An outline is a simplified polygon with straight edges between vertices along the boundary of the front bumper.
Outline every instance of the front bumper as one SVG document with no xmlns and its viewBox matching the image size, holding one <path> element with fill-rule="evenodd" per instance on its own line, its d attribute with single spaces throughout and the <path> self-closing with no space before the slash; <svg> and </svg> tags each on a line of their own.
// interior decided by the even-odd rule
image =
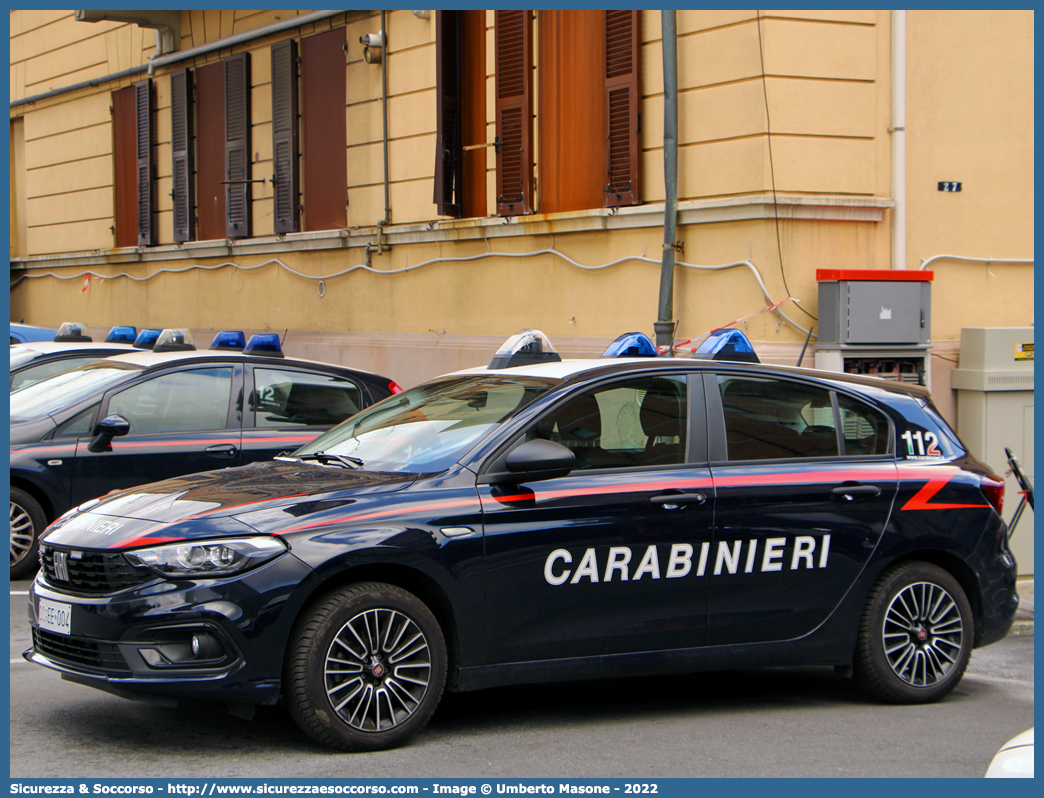
<svg viewBox="0 0 1044 798">
<path fill-rule="evenodd" d="M 42 570 L 30 588 L 28 611 L 34 646 L 22 654 L 26 660 L 62 673 L 63 678 L 127 697 L 166 699 L 192 698 L 238 704 L 272 704 L 279 698 L 283 656 L 292 625 L 300 606 L 300 588 L 314 572 L 290 553 L 235 578 L 201 580 L 157 580 L 109 595 L 71 594 L 47 582 Z M 42 628 L 38 617 L 41 601 L 69 607 L 69 634 Z"/>
</svg>

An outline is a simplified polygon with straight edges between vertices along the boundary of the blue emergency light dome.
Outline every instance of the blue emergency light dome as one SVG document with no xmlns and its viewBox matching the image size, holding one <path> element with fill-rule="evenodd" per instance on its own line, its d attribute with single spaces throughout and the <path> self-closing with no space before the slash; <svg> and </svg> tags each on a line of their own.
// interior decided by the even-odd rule
<svg viewBox="0 0 1044 798">
<path fill-rule="evenodd" d="M 161 329 L 151 328 L 141 330 L 138 334 L 133 343 L 135 348 L 152 350 L 162 331 Z"/>
<path fill-rule="evenodd" d="M 183 329 L 166 329 L 161 332 L 152 349 L 153 353 L 184 351 L 192 351 L 196 349 L 190 331 Z"/>
<path fill-rule="evenodd" d="M 106 343 L 124 343 L 133 344 L 137 337 L 137 329 L 133 326 L 114 326 L 109 332 L 105 339 Z"/>
<path fill-rule="evenodd" d="M 614 340 L 601 355 L 602 358 L 645 357 L 657 357 L 658 353 L 656 347 L 648 336 L 640 332 L 630 332 L 621 335 Z"/>
<path fill-rule="evenodd" d="M 757 363 L 761 363 L 750 341 L 742 331 L 730 328 L 717 330 L 711 333 L 692 354 L 692 358 Z"/>
<path fill-rule="evenodd" d="M 89 333 L 86 324 L 65 322 L 61 325 L 53 340 L 56 342 L 92 342 L 92 338 Z"/>
<path fill-rule="evenodd" d="M 529 365 L 541 363 L 560 362 L 561 358 L 547 337 L 541 330 L 527 329 L 519 332 L 509 338 L 498 350 L 488 365 L 488 369 L 504 369 L 524 365 Z"/>
<path fill-rule="evenodd" d="M 211 350 L 234 351 L 243 351 L 246 345 L 246 340 L 244 332 L 240 331 L 220 331 L 215 336 L 209 348 Z"/>
<path fill-rule="evenodd" d="M 262 356 L 283 358 L 284 354 L 281 348 L 280 342 L 278 334 L 261 334 L 253 335 L 245 347 L 244 352 L 246 354 Z"/>
</svg>

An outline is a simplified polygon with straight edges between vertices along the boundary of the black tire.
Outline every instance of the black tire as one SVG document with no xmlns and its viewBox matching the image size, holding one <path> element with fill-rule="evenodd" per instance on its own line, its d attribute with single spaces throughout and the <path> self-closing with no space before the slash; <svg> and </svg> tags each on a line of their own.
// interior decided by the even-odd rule
<svg viewBox="0 0 1044 798">
<path fill-rule="evenodd" d="M 385 749 L 399 745 L 425 725 L 438 705 L 446 681 L 447 657 L 443 634 L 433 614 L 416 596 L 392 584 L 366 582 L 352 584 L 325 595 L 301 615 L 292 634 L 284 676 L 284 691 L 287 707 L 298 725 L 313 739 L 337 749 L 359 751 Z"/>
<path fill-rule="evenodd" d="M 20 579 L 34 572 L 38 566 L 38 553 L 39 537 L 46 526 L 46 520 L 43 510 L 35 499 L 23 490 L 12 486 L 10 490 L 10 506 L 11 564 L 10 579 Z"/>
<path fill-rule="evenodd" d="M 861 621 L 853 672 L 857 684 L 872 696 L 885 702 L 907 704 L 932 702 L 944 697 L 959 683 L 969 662 L 974 638 L 974 622 L 970 604 L 964 591 L 956 580 L 940 567 L 926 562 L 912 561 L 893 566 L 884 572 L 868 596 Z"/>
</svg>

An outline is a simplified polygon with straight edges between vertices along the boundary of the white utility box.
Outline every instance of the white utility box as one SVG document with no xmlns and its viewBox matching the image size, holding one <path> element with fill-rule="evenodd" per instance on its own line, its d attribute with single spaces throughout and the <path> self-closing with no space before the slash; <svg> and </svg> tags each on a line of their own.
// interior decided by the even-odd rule
<svg viewBox="0 0 1044 798">
<path fill-rule="evenodd" d="M 959 367 L 951 372 L 951 385 L 957 392 L 958 434 L 975 455 L 989 464 L 998 475 L 1004 475 L 1008 468 L 1005 447 L 1010 448 L 1032 484 L 1034 472 L 1033 419 L 1034 402 L 1033 327 L 1011 327 L 1007 328 L 962 328 Z M 1033 513 L 1028 507 L 1019 522 L 1011 542 L 1021 576 L 1033 574 L 1034 532 Z M 1019 485 L 1012 474 L 1006 478 L 1004 517 L 1009 523 L 1021 499 Z"/>
</svg>

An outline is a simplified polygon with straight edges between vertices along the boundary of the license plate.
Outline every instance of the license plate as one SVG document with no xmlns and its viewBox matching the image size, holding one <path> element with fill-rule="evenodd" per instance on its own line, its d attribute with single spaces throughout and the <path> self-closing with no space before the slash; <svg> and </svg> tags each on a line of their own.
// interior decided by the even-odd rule
<svg viewBox="0 0 1044 798">
<path fill-rule="evenodd" d="M 39 599 L 38 610 L 38 621 L 40 628 L 57 633 L 67 635 L 71 635 L 71 605 Z"/>
</svg>

